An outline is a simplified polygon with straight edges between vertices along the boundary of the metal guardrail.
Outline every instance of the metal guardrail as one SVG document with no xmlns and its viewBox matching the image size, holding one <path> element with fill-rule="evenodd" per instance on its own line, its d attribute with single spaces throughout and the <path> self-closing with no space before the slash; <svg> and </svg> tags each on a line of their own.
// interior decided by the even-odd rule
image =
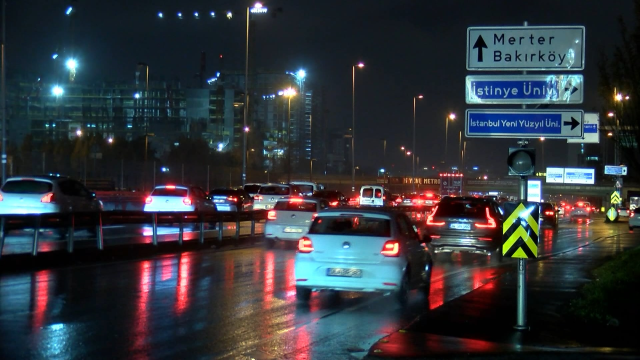
<svg viewBox="0 0 640 360">
<path fill-rule="evenodd" d="M 153 246 L 158 246 L 158 225 L 179 224 L 178 243 L 183 244 L 185 224 L 199 224 L 199 243 L 204 245 L 204 223 L 217 223 L 218 240 L 223 241 L 223 222 L 235 222 L 235 230 L 234 239 L 238 240 L 240 236 L 240 222 L 251 221 L 251 227 L 250 236 L 255 236 L 255 222 L 267 219 L 267 211 L 261 210 L 257 211 L 232 213 L 216 212 L 150 212 L 117 210 L 119 211 L 85 212 L 50 214 L 22 214 L 0 215 L 0 257 L 1 257 L 8 231 L 30 229 L 34 230 L 31 255 L 38 256 L 39 230 L 44 229 L 66 229 L 67 252 L 72 253 L 74 249 L 74 230 L 78 228 L 87 228 L 95 235 L 96 249 L 104 250 L 103 226 L 110 225 L 135 224 L 151 224 L 153 229 L 152 236 L 152 242 Z"/>
</svg>

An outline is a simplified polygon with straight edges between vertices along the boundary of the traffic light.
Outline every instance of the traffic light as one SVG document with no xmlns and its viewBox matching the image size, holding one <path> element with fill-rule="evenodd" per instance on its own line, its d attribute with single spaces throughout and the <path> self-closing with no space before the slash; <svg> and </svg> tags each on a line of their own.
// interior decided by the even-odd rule
<svg viewBox="0 0 640 360">
<path fill-rule="evenodd" d="M 535 171 L 535 149 L 531 148 L 521 148 L 509 148 L 509 154 L 507 162 L 509 170 L 507 175 L 511 175 L 526 176 L 533 175 Z"/>
</svg>

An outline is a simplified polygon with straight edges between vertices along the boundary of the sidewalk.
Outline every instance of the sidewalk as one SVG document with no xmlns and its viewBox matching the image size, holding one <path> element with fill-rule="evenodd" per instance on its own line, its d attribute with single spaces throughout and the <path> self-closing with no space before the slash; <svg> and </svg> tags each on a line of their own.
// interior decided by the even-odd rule
<svg viewBox="0 0 640 360">
<path fill-rule="evenodd" d="M 591 271 L 607 260 L 609 256 L 638 246 L 640 242 L 637 234 L 622 234 L 619 239 L 609 238 L 595 241 L 588 246 L 560 255 L 536 261 L 527 261 L 527 313 L 530 330 L 521 332 L 512 328 L 516 324 L 517 298 L 517 274 L 515 267 L 500 277 L 477 289 L 424 314 L 407 328 L 385 337 L 372 346 L 367 355 L 367 359 L 388 358 L 521 358 L 525 357 L 544 358 L 589 358 L 616 355 L 616 358 L 637 358 L 640 353 L 640 344 L 635 333 L 627 333 L 615 328 L 588 328 L 568 321 L 562 314 L 569 301 L 577 296 L 580 286 L 590 281 Z"/>
</svg>

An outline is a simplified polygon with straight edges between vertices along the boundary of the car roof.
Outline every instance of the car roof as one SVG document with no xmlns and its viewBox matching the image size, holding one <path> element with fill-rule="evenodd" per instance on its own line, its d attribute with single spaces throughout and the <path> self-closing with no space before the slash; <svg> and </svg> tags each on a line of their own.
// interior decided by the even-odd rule
<svg viewBox="0 0 640 360">
<path fill-rule="evenodd" d="M 67 179 L 71 179 L 71 178 L 67 176 L 45 175 L 26 175 L 22 176 L 17 176 L 9 177 L 6 181 L 32 180 L 44 180 L 51 181 Z"/>
<path fill-rule="evenodd" d="M 387 215 L 391 217 L 397 214 L 404 214 L 401 212 L 396 211 L 381 209 L 376 209 L 354 208 L 336 208 L 332 209 L 325 209 L 318 214 L 358 214 L 383 215 Z"/>
</svg>

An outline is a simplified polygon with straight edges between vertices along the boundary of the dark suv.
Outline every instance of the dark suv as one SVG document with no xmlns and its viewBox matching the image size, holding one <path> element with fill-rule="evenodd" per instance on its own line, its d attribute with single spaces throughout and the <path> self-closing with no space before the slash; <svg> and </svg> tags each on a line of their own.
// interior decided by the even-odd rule
<svg viewBox="0 0 640 360">
<path fill-rule="evenodd" d="M 544 202 L 540 203 L 540 212 L 539 210 L 540 218 L 540 225 L 549 225 L 554 228 L 558 227 L 558 216 L 559 210 L 556 210 L 553 204 Z"/>
<path fill-rule="evenodd" d="M 460 251 L 473 253 L 492 254 L 496 253 L 501 256 L 503 211 L 495 200 L 483 198 L 467 197 L 444 197 L 427 219 L 428 234 L 432 241 L 432 245 L 435 252 L 443 252 Z"/>
</svg>

